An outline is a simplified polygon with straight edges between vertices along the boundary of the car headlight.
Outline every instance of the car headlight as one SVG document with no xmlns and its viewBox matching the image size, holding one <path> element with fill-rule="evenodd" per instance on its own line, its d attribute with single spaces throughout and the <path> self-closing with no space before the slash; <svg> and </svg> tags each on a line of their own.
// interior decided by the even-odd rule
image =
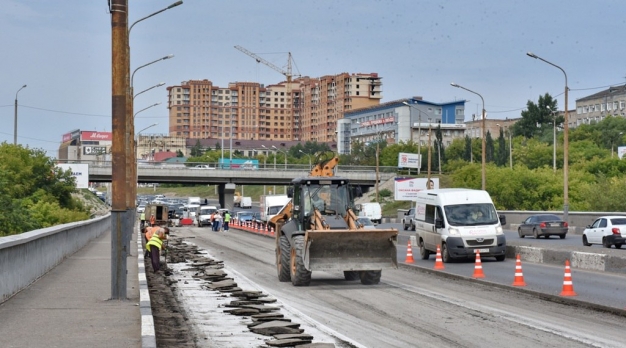
<svg viewBox="0 0 626 348">
<path fill-rule="evenodd" d="M 501 235 L 503 234 L 503 230 L 501 226 L 497 226 L 496 229 L 496 235 Z"/>
<path fill-rule="evenodd" d="M 460 236 L 460 233 L 458 229 L 454 228 L 449 228 L 449 230 L 448 231 L 450 236 Z"/>
</svg>

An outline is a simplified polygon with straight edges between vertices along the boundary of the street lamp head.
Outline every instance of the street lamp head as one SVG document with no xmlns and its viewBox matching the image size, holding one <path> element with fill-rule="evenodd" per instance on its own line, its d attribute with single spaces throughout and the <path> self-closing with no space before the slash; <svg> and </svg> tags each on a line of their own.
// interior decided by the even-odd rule
<svg viewBox="0 0 626 348">
<path fill-rule="evenodd" d="M 267 149 L 265 145 L 262 144 L 261 147 Z"/>
<path fill-rule="evenodd" d="M 181 0 L 179 1 L 178 1 L 168 6 L 167 9 L 170 9 L 180 5 L 183 4 L 183 1 Z"/>
<path fill-rule="evenodd" d="M 527 52 L 527 54 L 526 52 L 527 56 L 537 59 L 539 58 L 538 56 L 531 52 Z"/>
<path fill-rule="evenodd" d="M 170 54 L 162 58 L 164 60 L 169 59 L 174 57 L 174 55 L 172 54 Z"/>
<path fill-rule="evenodd" d="M 161 82 L 157 84 L 156 87 L 159 87 L 165 85 L 165 82 Z"/>
<path fill-rule="evenodd" d="M 28 86 L 26 84 L 22 86 L 22 88 L 26 88 Z"/>
<path fill-rule="evenodd" d="M 460 86 L 457 84 L 453 82 L 450 83 L 451 86 L 459 88 Z"/>
</svg>

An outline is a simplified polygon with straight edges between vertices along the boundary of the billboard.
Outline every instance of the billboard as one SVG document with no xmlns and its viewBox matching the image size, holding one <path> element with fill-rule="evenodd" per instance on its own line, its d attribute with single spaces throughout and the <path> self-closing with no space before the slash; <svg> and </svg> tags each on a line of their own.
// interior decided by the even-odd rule
<svg viewBox="0 0 626 348">
<path fill-rule="evenodd" d="M 88 164 L 79 164 L 73 163 L 71 164 L 57 164 L 57 167 L 64 171 L 71 170 L 71 175 L 75 178 L 76 184 L 76 188 L 89 188 L 89 179 Z"/>
<path fill-rule="evenodd" d="M 81 130 L 77 129 L 63 135 L 62 138 L 62 142 L 64 143 L 70 141 L 79 137 L 80 135 L 80 131 Z"/>
<path fill-rule="evenodd" d="M 421 156 L 421 154 L 403 153 L 399 153 L 398 156 L 398 167 L 401 168 L 420 168 Z"/>
<path fill-rule="evenodd" d="M 427 178 L 406 178 L 396 177 L 394 183 L 394 199 L 398 201 L 413 201 L 417 195 L 417 192 L 428 189 L 435 189 L 439 188 L 439 178 L 431 178 L 430 181 L 431 181 L 429 186 L 427 186 L 428 180 Z"/>
<path fill-rule="evenodd" d="M 232 166 L 232 169 L 255 170 L 259 168 L 259 163 L 257 159 L 232 159 L 232 163 L 228 158 L 221 159 L 221 157 L 218 161 L 218 167 L 225 169 L 230 169 Z"/>
<path fill-rule="evenodd" d="M 82 131 L 81 134 L 81 141 L 112 141 L 112 132 L 107 132 L 87 131 Z"/>
<path fill-rule="evenodd" d="M 83 154 L 86 155 L 99 155 L 106 154 L 107 152 L 107 147 L 105 146 L 83 146 Z"/>
<path fill-rule="evenodd" d="M 617 151 L 619 159 L 623 159 L 623 158 L 626 153 L 626 146 L 619 146 L 617 149 Z"/>
</svg>

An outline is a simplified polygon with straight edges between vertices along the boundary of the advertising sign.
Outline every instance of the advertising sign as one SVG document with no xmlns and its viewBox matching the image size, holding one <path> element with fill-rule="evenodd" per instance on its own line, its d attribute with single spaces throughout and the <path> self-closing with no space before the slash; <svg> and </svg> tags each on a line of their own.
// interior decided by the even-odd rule
<svg viewBox="0 0 626 348">
<path fill-rule="evenodd" d="M 88 164 L 76 164 L 57 164 L 57 167 L 64 171 L 71 170 L 71 175 L 75 178 L 76 184 L 76 188 L 89 188 L 89 179 Z"/>
<path fill-rule="evenodd" d="M 86 155 L 97 155 L 106 154 L 107 150 L 106 146 L 84 146 L 83 149 L 83 154 Z"/>
<path fill-rule="evenodd" d="M 374 125 L 390 123 L 394 123 L 395 122 L 395 118 L 393 117 L 387 117 L 389 118 L 385 118 L 368 121 L 361 122 L 360 125 L 361 127 L 365 127 Z"/>
<path fill-rule="evenodd" d="M 621 146 L 617 148 L 618 156 L 621 160 L 623 158 L 626 153 L 626 146 Z"/>
<path fill-rule="evenodd" d="M 416 199 L 417 193 L 423 190 L 430 189 L 435 189 L 439 188 L 439 178 L 430 178 L 430 185 L 428 185 L 428 178 L 402 178 L 396 177 L 394 184 L 394 199 L 398 201 L 412 201 Z"/>
<path fill-rule="evenodd" d="M 398 167 L 401 168 L 419 168 L 420 166 L 421 155 L 419 154 L 405 153 L 399 153 L 398 156 Z"/>
<path fill-rule="evenodd" d="M 62 138 L 62 142 L 67 142 L 79 137 L 80 135 L 80 131 L 81 130 L 77 129 L 65 134 L 64 134 Z"/>
<path fill-rule="evenodd" d="M 112 132 L 104 132 L 86 131 L 82 131 L 81 134 L 81 141 L 112 141 Z"/>
</svg>

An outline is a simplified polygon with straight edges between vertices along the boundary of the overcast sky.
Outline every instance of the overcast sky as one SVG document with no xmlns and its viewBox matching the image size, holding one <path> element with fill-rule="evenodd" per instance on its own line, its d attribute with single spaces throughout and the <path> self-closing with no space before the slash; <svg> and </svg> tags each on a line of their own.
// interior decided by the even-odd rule
<svg viewBox="0 0 626 348">
<path fill-rule="evenodd" d="M 529 99 L 535 101 L 546 92 L 557 97 L 559 108 L 563 107 L 564 75 L 559 69 L 525 55 L 529 51 L 562 67 L 568 75 L 570 110 L 577 99 L 626 82 L 626 47 L 624 43 L 626 4 L 624 0 L 571 1 L 565 0 L 448 0 L 345 0 L 269 1 L 247 0 L 230 1 L 184 0 L 184 4 L 141 22 L 133 28 L 130 39 L 132 69 L 169 54 L 176 56 L 136 71 L 134 83 L 136 93 L 164 81 L 166 86 L 150 90 L 135 98 L 135 112 L 158 102 L 162 104 L 140 113 L 136 119 L 136 132 L 154 123 L 160 123 L 144 133 L 168 133 L 167 87 L 192 79 L 208 79 L 221 88 L 234 81 L 252 81 L 271 85 L 283 80 L 282 75 L 235 49 L 234 45 L 240 45 L 280 67 L 286 67 L 287 52 L 291 52 L 295 61 L 294 74 L 316 77 L 344 72 L 378 73 L 383 79 L 383 102 L 417 96 L 437 103 L 467 98 L 466 119 L 480 110 L 480 97 L 449 85 L 453 81 L 484 96 L 488 118 L 517 118 Z M 4 0 L 0 14 L 0 115 L 3 125 L 0 129 L 0 141 L 13 142 L 14 97 L 22 85 L 28 85 L 18 93 L 18 142 L 47 152 L 55 157 L 62 135 L 74 129 L 101 131 L 111 131 L 111 26 L 107 0 Z M 129 0 L 129 23 L 166 7 L 176 0 Z"/>
</svg>

